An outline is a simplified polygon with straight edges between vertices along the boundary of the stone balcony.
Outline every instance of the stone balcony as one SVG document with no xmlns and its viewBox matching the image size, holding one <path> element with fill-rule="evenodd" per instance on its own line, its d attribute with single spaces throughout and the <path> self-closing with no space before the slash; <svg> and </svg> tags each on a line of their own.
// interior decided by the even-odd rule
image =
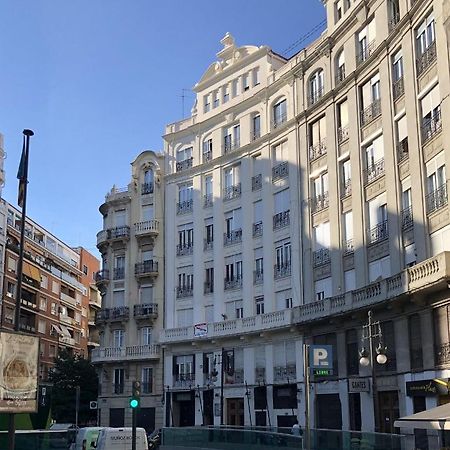
<svg viewBox="0 0 450 450">
<path fill-rule="evenodd" d="M 450 252 L 443 252 L 416 265 L 406 269 L 395 275 L 370 284 L 362 288 L 339 295 L 310 303 L 293 308 L 293 322 L 299 324 L 321 319 L 326 317 L 380 304 L 393 301 L 401 296 L 434 287 L 440 283 L 446 283 L 450 276 Z"/>
<path fill-rule="evenodd" d="M 154 219 L 150 220 L 134 223 L 134 230 L 136 238 L 143 244 L 149 243 L 149 244 L 153 245 L 154 241 L 159 233 L 159 221 Z"/>
<path fill-rule="evenodd" d="M 194 337 L 194 326 L 166 329 L 161 331 L 160 343 L 167 343 L 219 338 L 254 333 L 260 333 L 266 330 L 288 327 L 294 324 L 301 324 L 323 319 L 335 315 L 340 315 L 356 310 L 372 307 L 383 303 L 392 302 L 416 292 L 441 288 L 447 289 L 447 282 L 450 278 L 450 252 L 443 252 L 395 275 L 370 284 L 362 288 L 351 291 L 344 294 L 309 303 L 289 309 L 239 319 L 227 320 L 208 324 L 207 333 L 201 337 Z"/>
<path fill-rule="evenodd" d="M 146 345 L 141 345 L 117 347 L 105 347 L 97 348 L 92 351 L 92 363 L 94 364 L 99 363 L 125 361 L 156 359 L 159 359 L 160 355 L 160 346 L 156 344 L 148 344 Z"/>
<path fill-rule="evenodd" d="M 207 334 L 201 338 L 194 337 L 194 327 L 184 327 L 162 330 L 160 337 L 160 343 L 166 343 L 190 340 L 191 341 L 201 339 L 208 339 L 238 335 L 261 332 L 265 330 L 286 327 L 292 323 L 291 316 L 291 310 L 287 309 L 249 317 L 240 319 L 229 320 L 208 324 Z"/>
</svg>

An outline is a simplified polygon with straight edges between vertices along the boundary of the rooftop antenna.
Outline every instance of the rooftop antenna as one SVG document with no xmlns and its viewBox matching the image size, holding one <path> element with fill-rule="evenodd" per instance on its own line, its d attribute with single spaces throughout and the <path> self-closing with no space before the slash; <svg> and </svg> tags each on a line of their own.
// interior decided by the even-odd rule
<svg viewBox="0 0 450 450">
<path fill-rule="evenodd" d="M 181 91 L 182 107 L 182 118 L 186 117 L 185 116 L 185 102 L 186 92 L 191 93 L 191 89 L 184 88 L 183 87 Z"/>
</svg>

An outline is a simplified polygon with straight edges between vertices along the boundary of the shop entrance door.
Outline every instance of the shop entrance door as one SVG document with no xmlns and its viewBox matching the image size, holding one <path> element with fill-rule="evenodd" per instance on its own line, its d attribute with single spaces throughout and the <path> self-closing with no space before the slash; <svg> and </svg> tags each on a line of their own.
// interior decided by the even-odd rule
<svg viewBox="0 0 450 450">
<path fill-rule="evenodd" d="M 244 398 L 230 398 L 226 399 L 227 411 L 227 425 L 244 426 Z"/>
</svg>

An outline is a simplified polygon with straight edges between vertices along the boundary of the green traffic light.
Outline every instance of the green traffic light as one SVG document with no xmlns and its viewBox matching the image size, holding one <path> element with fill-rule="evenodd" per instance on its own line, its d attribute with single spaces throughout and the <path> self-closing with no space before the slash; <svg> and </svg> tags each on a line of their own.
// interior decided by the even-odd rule
<svg viewBox="0 0 450 450">
<path fill-rule="evenodd" d="M 133 408 L 133 409 L 138 407 L 139 405 L 139 401 L 136 399 L 131 399 L 129 403 L 130 407 Z"/>
</svg>

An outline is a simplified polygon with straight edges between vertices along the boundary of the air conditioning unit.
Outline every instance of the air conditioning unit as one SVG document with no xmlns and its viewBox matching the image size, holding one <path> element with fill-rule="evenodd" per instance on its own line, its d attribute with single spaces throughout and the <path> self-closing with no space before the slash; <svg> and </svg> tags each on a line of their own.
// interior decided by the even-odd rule
<svg viewBox="0 0 450 450">
<path fill-rule="evenodd" d="M 11 292 L 7 292 L 6 295 L 8 297 L 13 298 L 13 294 Z"/>
</svg>

